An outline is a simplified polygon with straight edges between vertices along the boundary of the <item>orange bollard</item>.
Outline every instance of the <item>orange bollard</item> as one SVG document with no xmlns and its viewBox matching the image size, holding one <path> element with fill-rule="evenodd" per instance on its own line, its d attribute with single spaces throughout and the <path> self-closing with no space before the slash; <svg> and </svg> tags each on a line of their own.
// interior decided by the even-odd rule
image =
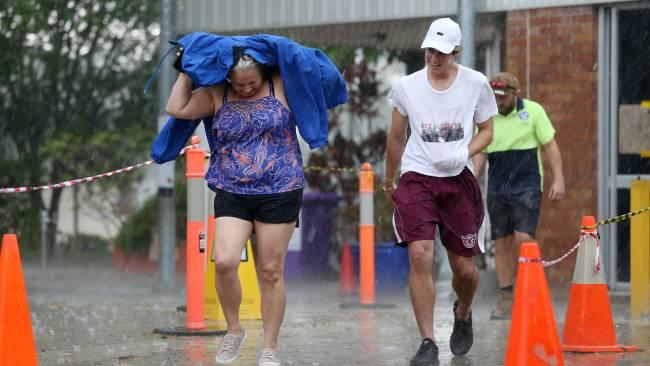
<svg viewBox="0 0 650 366">
<path fill-rule="evenodd" d="M 204 173 L 204 160 L 205 154 L 202 148 L 197 147 L 186 150 L 187 204 L 186 259 L 186 294 L 187 308 L 186 329 L 205 329 L 204 282 L 206 243 L 206 235 L 204 221 L 204 199 L 203 190 L 205 185 L 203 181 Z M 197 144 L 201 141 L 198 136 L 192 136 L 192 144 Z"/>
<path fill-rule="evenodd" d="M 203 180 L 205 169 L 204 160 L 205 156 L 204 149 L 197 147 L 186 149 L 187 206 L 186 257 L 186 321 L 184 327 L 164 328 L 155 328 L 154 333 L 166 335 L 187 336 L 205 336 L 224 335 L 226 331 L 213 326 L 206 328 L 205 317 L 205 274 L 207 265 L 208 241 L 213 237 L 212 232 L 206 234 L 205 223 L 205 201 L 204 190 L 206 186 Z M 193 136 L 191 141 L 192 145 L 198 145 L 200 141 L 199 137 Z"/>
<path fill-rule="evenodd" d="M 359 243 L 359 255 L 360 265 L 359 269 L 360 283 L 360 304 L 375 304 L 375 280 L 374 247 L 374 208 L 373 204 L 374 186 L 373 166 L 369 163 L 363 163 L 359 175 L 360 208 Z"/>
<path fill-rule="evenodd" d="M 604 270 L 600 266 L 600 261 L 596 269 L 596 261 L 598 250 L 598 238 L 597 229 L 583 229 L 581 235 L 582 242 L 578 251 L 568 306 L 565 319 L 562 344 L 562 350 L 572 352 L 631 352 L 636 351 L 636 347 L 617 344 L 614 323 L 608 293 Z M 595 227 L 596 222 L 594 216 L 583 216 L 582 221 L 582 227 Z"/>
<path fill-rule="evenodd" d="M 350 246 L 347 242 L 342 246 L 340 269 L 340 274 L 339 285 L 338 290 L 339 294 L 348 295 L 352 294 L 355 290 L 355 284 L 353 264 L 352 251 Z"/>
<path fill-rule="evenodd" d="M 28 303 L 16 234 L 7 234 L 3 236 L 0 258 L 0 365 L 29 365 L 38 365 Z"/>
<path fill-rule="evenodd" d="M 542 264 L 538 245 L 533 242 L 521 243 L 518 273 L 516 282 L 513 313 L 506 352 L 505 366 L 536 366 L 549 365 L 562 366 L 564 361 L 555 324 L 552 305 Z"/>
</svg>

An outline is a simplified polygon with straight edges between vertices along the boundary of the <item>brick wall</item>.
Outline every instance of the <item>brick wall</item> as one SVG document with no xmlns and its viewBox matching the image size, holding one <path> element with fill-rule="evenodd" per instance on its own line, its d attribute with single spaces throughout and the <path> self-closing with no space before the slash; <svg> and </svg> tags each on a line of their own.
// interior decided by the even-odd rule
<svg viewBox="0 0 650 366">
<path fill-rule="evenodd" d="M 544 259 L 555 259 L 564 253 L 577 242 L 581 217 L 585 215 L 597 215 L 597 72 L 596 68 L 597 54 L 597 11 L 593 6 L 542 9 L 508 12 L 506 23 L 506 69 L 519 77 L 524 95 L 529 87 L 529 98 L 540 103 L 546 110 L 557 131 L 556 138 L 562 154 L 567 194 L 564 200 L 558 203 L 553 203 L 543 200 L 537 236 Z M 565 290 L 571 283 L 575 258 L 574 254 L 561 263 L 546 270 L 549 287 Z M 526 59 L 526 44 L 529 42 L 530 54 L 528 63 Z M 550 168 L 545 164 L 546 177 L 551 178 Z M 546 192 L 551 180 L 546 178 L 545 187 Z M 527 70 L 529 74 L 529 86 L 526 79 Z"/>
</svg>

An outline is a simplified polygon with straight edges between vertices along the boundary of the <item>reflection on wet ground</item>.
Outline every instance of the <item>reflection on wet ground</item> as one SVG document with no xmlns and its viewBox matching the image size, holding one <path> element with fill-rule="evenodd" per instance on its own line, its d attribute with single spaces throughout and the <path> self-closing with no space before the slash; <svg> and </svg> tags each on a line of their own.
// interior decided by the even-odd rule
<svg viewBox="0 0 650 366">
<path fill-rule="evenodd" d="M 45 365 L 213 365 L 219 337 L 178 337 L 153 334 L 155 328 L 183 326 L 186 314 L 177 312 L 176 307 L 185 303 L 183 288 L 172 291 L 157 291 L 158 281 L 155 275 L 119 273 L 104 267 L 80 267 L 51 268 L 45 271 L 27 264 L 24 268 L 39 364 Z M 342 297 L 337 294 L 337 281 L 288 282 L 287 310 L 280 340 L 280 352 L 284 365 L 408 365 L 408 361 L 419 345 L 419 338 L 406 289 L 385 293 L 378 290 L 377 303 L 390 304 L 376 309 L 340 305 L 357 301 L 355 297 Z M 438 292 L 435 313 L 435 331 L 440 353 L 440 365 L 502 365 L 509 331 L 509 321 L 489 321 L 489 312 L 495 301 L 488 291 L 479 292 L 473 311 L 475 343 L 469 354 L 463 357 L 453 357 L 449 349 L 449 338 L 453 324 L 451 305 L 454 299 L 448 281 L 440 281 L 437 286 Z M 638 365 L 650 364 L 650 355 L 646 350 L 650 341 L 650 321 L 630 321 L 626 298 L 617 297 L 612 303 L 619 343 L 641 347 L 640 352 L 623 354 L 586 354 L 564 353 L 565 365 L 583 366 Z M 262 338 L 261 321 L 244 321 L 248 336 L 235 365 L 255 365 Z M 555 316 L 560 334 L 566 306 L 566 302 L 555 304 Z M 185 282 L 178 278 L 179 288 Z M 223 327 L 219 322 L 209 325 Z"/>
</svg>

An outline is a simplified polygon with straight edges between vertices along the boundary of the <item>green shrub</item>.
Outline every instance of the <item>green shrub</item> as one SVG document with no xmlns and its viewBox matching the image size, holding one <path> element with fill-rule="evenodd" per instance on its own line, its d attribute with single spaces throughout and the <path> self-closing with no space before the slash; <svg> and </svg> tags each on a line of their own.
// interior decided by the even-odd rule
<svg viewBox="0 0 650 366">
<path fill-rule="evenodd" d="M 158 195 L 153 195 L 145 201 L 143 206 L 131 213 L 115 238 L 115 245 L 121 248 L 128 253 L 147 253 L 153 239 L 153 235 L 159 230 L 159 214 Z M 185 241 L 186 232 L 187 194 L 185 176 L 177 176 L 174 194 L 176 221 L 176 245 Z"/>
<path fill-rule="evenodd" d="M 152 231 L 158 220 L 157 215 L 158 211 L 157 207 L 158 205 L 157 196 L 152 196 L 147 200 L 143 206 L 133 212 L 128 218 L 121 228 L 115 240 L 115 244 L 126 252 L 146 253 L 152 241 Z"/>
<path fill-rule="evenodd" d="M 71 234 L 64 234 L 61 239 L 57 242 L 57 253 L 51 258 L 59 257 L 67 262 L 74 261 L 85 263 L 94 263 L 108 259 L 106 255 L 110 246 L 110 240 L 97 235 L 81 233 L 77 235 Z"/>
</svg>

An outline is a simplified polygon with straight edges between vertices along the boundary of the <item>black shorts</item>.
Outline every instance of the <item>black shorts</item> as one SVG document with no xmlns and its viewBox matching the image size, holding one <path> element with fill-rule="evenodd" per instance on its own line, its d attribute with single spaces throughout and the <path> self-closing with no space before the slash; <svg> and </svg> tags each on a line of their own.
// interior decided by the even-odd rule
<svg viewBox="0 0 650 366">
<path fill-rule="evenodd" d="M 531 191 L 511 194 L 488 194 L 487 199 L 487 206 L 490 218 L 492 238 L 496 239 L 511 235 L 516 231 L 526 233 L 533 237 L 535 236 L 536 228 L 538 222 L 541 199 L 541 191 Z"/>
<path fill-rule="evenodd" d="M 215 218 L 224 216 L 237 218 L 252 222 L 256 221 L 275 224 L 296 222 L 297 224 L 301 206 L 303 193 L 302 189 L 287 192 L 271 194 L 260 194 L 252 195 L 232 193 L 217 189 L 214 201 L 214 206 Z"/>
</svg>

